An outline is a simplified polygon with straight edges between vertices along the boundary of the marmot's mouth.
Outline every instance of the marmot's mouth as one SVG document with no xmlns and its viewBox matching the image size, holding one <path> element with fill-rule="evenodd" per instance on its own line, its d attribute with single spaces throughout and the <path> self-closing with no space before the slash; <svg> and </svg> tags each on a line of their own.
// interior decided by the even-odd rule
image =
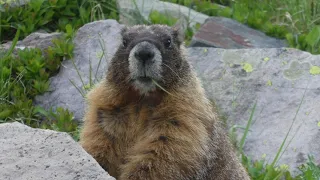
<svg viewBox="0 0 320 180">
<path fill-rule="evenodd" d="M 137 80 L 144 83 L 151 83 L 152 81 L 153 80 L 149 77 L 146 76 L 142 77 L 138 77 Z"/>
</svg>

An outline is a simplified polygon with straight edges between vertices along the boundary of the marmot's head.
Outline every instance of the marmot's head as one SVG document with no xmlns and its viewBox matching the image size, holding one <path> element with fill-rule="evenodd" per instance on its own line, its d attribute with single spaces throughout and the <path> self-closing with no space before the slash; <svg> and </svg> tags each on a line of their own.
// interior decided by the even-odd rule
<svg viewBox="0 0 320 180">
<path fill-rule="evenodd" d="M 189 70 L 189 66 L 183 54 L 182 44 L 183 40 L 183 35 L 180 29 L 162 25 L 153 25 L 149 26 L 141 25 L 137 25 L 132 27 L 125 27 L 121 32 L 122 42 L 114 56 L 109 67 L 108 81 L 111 81 L 121 88 L 132 87 L 140 92 L 140 94 L 148 94 L 157 89 L 157 84 L 166 89 L 173 87 L 180 82 Z"/>
</svg>

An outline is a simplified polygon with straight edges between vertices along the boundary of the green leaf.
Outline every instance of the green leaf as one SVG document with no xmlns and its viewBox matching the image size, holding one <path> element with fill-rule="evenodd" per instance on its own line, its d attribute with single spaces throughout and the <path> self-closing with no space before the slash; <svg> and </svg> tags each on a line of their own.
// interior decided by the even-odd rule
<svg viewBox="0 0 320 180">
<path fill-rule="evenodd" d="M 14 49 L 15 45 L 16 45 L 20 35 L 20 29 L 18 29 L 16 33 L 15 37 L 12 44 L 5 57 L 6 57 L 10 56 Z"/>
<path fill-rule="evenodd" d="M 68 36 L 71 36 L 73 32 L 73 29 L 71 25 L 69 24 L 67 24 L 66 27 L 66 32 Z"/>
<path fill-rule="evenodd" d="M 10 109 L 6 109 L 0 112 L 0 119 L 4 119 L 10 116 L 12 112 Z"/>
<path fill-rule="evenodd" d="M 44 1 L 45 0 L 31 0 L 30 3 L 31 8 L 36 12 L 40 11 L 41 6 Z"/>
<path fill-rule="evenodd" d="M 33 111 L 33 113 L 36 113 L 34 114 L 38 113 L 43 115 L 47 117 L 49 116 L 49 113 L 43 108 L 39 106 L 36 106 Z"/>
<path fill-rule="evenodd" d="M 306 41 L 309 45 L 313 47 L 317 44 L 318 44 L 318 43 L 320 39 L 320 26 L 314 26 L 310 33 L 306 36 Z"/>
</svg>

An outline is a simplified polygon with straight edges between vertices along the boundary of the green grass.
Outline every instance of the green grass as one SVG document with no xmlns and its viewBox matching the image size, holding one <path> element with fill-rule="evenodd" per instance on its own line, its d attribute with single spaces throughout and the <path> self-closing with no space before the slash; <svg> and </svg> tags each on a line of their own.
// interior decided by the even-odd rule
<svg viewBox="0 0 320 180">
<path fill-rule="evenodd" d="M 56 73 L 63 58 L 72 56 L 73 45 L 69 43 L 65 35 L 63 39 L 55 39 L 55 46 L 51 47 L 47 50 L 47 56 L 45 58 L 40 49 L 31 49 L 17 50 L 17 54 L 13 54 L 13 49 L 18 39 L 20 30 L 18 30 L 11 48 L 7 52 L 0 60 L 0 122 L 6 122 L 17 121 L 35 128 L 40 128 L 53 129 L 68 132 L 74 137 L 76 137 L 77 124 L 73 119 L 73 114 L 61 108 L 57 108 L 57 112 L 49 111 L 47 112 L 39 107 L 33 105 L 33 98 L 37 95 L 42 94 L 48 90 L 49 86 L 49 77 Z M 67 46 L 67 49 L 62 48 Z"/>
<path fill-rule="evenodd" d="M 118 14 L 116 7 L 115 0 L 44 0 L 30 0 L 30 3 L 22 7 L 11 8 L 7 5 L 0 5 L 0 18 L 1 16 L 0 25 L 0 42 L 11 40 L 19 28 L 21 32 L 19 39 L 23 38 L 35 31 L 40 29 L 45 30 L 48 32 L 52 32 L 59 31 L 66 32 L 66 27 L 69 23 L 76 30 L 86 23 L 107 18 L 118 19 Z"/>
</svg>

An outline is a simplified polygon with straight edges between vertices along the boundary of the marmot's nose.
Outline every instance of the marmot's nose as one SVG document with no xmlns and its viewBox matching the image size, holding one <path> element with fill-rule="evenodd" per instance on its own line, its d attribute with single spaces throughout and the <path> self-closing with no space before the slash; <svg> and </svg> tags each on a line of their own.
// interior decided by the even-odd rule
<svg viewBox="0 0 320 180">
<path fill-rule="evenodd" d="M 143 48 L 145 49 L 141 49 L 135 52 L 135 56 L 138 60 L 143 62 L 144 64 L 147 61 L 152 60 L 154 56 L 155 55 L 153 51 L 147 48 Z"/>
</svg>

